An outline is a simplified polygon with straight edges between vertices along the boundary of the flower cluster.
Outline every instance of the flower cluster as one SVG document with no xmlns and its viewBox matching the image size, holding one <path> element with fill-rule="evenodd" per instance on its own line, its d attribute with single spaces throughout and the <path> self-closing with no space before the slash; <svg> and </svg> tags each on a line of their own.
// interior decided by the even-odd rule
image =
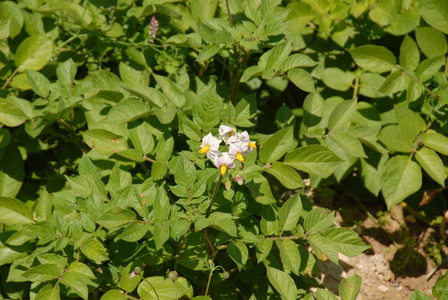
<svg viewBox="0 0 448 300">
<path fill-rule="evenodd" d="M 229 168 L 234 168 L 236 159 L 244 163 L 244 156 L 246 155 L 256 148 L 255 142 L 250 141 L 249 134 L 245 131 L 240 133 L 235 130 L 237 129 L 222 124 L 219 128 L 219 139 L 215 137 L 210 133 L 205 136 L 202 140 L 202 143 L 200 147 L 199 153 L 205 153 L 210 160 L 212 160 L 215 166 L 220 169 L 221 175 L 224 175 Z M 222 141 L 229 146 L 228 152 L 220 152 L 219 147 Z"/>
<path fill-rule="evenodd" d="M 155 39 L 159 30 L 159 23 L 157 19 L 156 19 L 154 15 L 151 19 L 151 24 L 149 27 L 148 25 L 149 33 L 152 37 L 151 42 L 154 42 L 153 38 L 154 39 Z"/>
</svg>

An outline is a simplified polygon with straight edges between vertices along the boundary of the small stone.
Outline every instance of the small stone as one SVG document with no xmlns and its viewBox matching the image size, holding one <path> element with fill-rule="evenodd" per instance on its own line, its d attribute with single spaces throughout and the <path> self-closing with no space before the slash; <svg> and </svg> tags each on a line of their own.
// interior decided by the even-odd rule
<svg viewBox="0 0 448 300">
<path fill-rule="evenodd" d="M 378 290 L 384 293 L 385 293 L 387 292 L 389 288 L 383 285 L 379 285 L 377 288 Z"/>
</svg>

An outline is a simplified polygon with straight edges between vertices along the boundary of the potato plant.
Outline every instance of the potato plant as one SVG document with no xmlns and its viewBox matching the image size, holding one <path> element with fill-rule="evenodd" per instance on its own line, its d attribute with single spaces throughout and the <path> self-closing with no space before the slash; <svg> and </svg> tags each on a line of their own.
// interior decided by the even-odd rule
<svg viewBox="0 0 448 300">
<path fill-rule="evenodd" d="M 354 257 L 369 248 L 352 229 L 335 227 L 335 213 L 315 205 L 308 197 L 310 188 L 343 187 L 342 191 L 354 197 L 382 199 L 389 209 L 429 185 L 438 192 L 444 191 L 448 150 L 448 97 L 447 64 L 448 4 L 439 0 L 74 0 L 19 0 L 0 2 L 0 295 L 4 299 L 199 299 L 338 299 L 319 283 L 316 259 L 338 262 L 339 253 Z M 361 288 L 361 278 L 356 274 L 341 281 L 338 294 L 342 300 L 354 300 Z M 442 276 L 432 292 L 441 299 L 447 294 L 448 280 Z M 431 299 L 418 289 L 410 299 Z"/>
</svg>

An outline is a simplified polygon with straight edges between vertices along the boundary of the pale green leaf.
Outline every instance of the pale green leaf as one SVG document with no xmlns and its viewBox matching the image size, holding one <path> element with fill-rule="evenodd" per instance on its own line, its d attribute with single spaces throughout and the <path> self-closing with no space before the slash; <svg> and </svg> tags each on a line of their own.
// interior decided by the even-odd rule
<svg viewBox="0 0 448 300">
<path fill-rule="evenodd" d="M 294 129 L 291 125 L 291 127 L 284 128 L 280 130 L 274 134 L 265 142 L 261 145 L 259 153 L 259 158 L 261 162 L 266 163 L 271 163 L 276 161 L 282 157 L 286 152 L 290 150 L 294 142 L 293 133 Z"/>
<path fill-rule="evenodd" d="M 382 192 L 389 210 L 394 205 L 399 203 L 412 194 L 416 192 L 420 189 L 422 182 L 421 168 L 417 163 L 410 161 L 408 157 L 399 155 L 391 158 L 386 164 L 385 169 L 382 175 L 381 180 Z"/>
<path fill-rule="evenodd" d="M 277 269 L 271 267 L 267 267 L 267 275 L 268 279 L 271 284 L 277 291 L 281 295 L 283 299 L 288 300 L 293 300 L 297 299 L 297 288 L 295 283 L 293 279 L 286 273 Z"/>
<path fill-rule="evenodd" d="M 117 105 L 113 106 L 106 116 L 101 122 L 112 124 L 120 124 L 130 122 L 147 116 L 150 112 L 150 108 L 147 103 L 138 100 L 132 99 L 127 99 L 120 101 Z"/>
<path fill-rule="evenodd" d="M 432 298 L 423 292 L 418 289 L 415 289 L 413 293 L 409 299 L 410 300 L 429 300 L 434 299 Z M 438 299 L 442 299 L 444 298 L 438 297 Z"/>
<path fill-rule="evenodd" d="M 109 260 L 108 254 L 106 249 L 101 242 L 94 238 L 89 238 L 80 245 L 80 249 L 83 254 L 89 259 L 93 261 L 97 264 L 100 264 L 105 261 Z"/>
<path fill-rule="evenodd" d="M 334 90 L 341 91 L 347 91 L 352 86 L 352 82 L 354 78 L 353 75 L 338 68 L 325 68 L 320 75 L 320 76 L 325 85 L 329 87 Z"/>
<path fill-rule="evenodd" d="M 386 48 L 382 46 L 372 45 L 365 45 L 352 49 L 348 50 L 351 55 L 358 66 L 362 68 L 367 71 L 377 73 L 382 73 L 390 71 L 394 68 L 396 63 L 396 59 L 394 55 L 391 51 Z"/>
<path fill-rule="evenodd" d="M 42 35 L 34 35 L 27 38 L 20 44 L 15 53 L 15 64 L 19 72 L 22 72 L 26 70 L 40 70 L 47 64 L 50 59 L 52 55 L 52 42 L 46 36 Z"/>
<path fill-rule="evenodd" d="M 444 1 L 436 0 L 421 0 L 419 3 L 419 11 L 425 21 L 433 27 L 441 31 L 446 34 L 448 34 L 448 2 Z"/>
<path fill-rule="evenodd" d="M 429 176 L 443 187 L 445 186 L 445 175 L 446 177 L 445 167 L 441 158 L 432 150 L 428 148 L 424 147 L 415 153 L 416 160 L 423 168 Z"/>
<path fill-rule="evenodd" d="M 124 89 L 136 96 L 159 108 L 163 107 L 168 101 L 167 97 L 161 92 L 160 91 L 150 87 L 141 86 L 129 88 L 130 87 L 123 86 Z"/>
<path fill-rule="evenodd" d="M 282 206 L 279 211 L 278 216 L 278 224 L 279 230 L 283 233 L 284 231 L 288 231 L 292 230 L 296 228 L 300 217 L 302 213 L 302 204 L 299 193 L 289 198 Z"/>
<path fill-rule="evenodd" d="M 317 232 L 327 228 L 333 225 L 334 223 L 334 212 L 332 212 L 326 209 L 322 208 L 316 208 L 312 210 L 305 216 L 304 225 L 304 229 L 308 232 Z"/>
<path fill-rule="evenodd" d="M 33 219 L 31 211 L 28 206 L 19 200 L 14 198 L 4 197 L 0 197 L 0 222 L 9 225 L 14 225 L 29 224 L 33 223 Z"/>
<path fill-rule="evenodd" d="M 245 264 L 247 260 L 249 255 L 247 247 L 243 242 L 239 241 L 233 242 L 233 241 L 229 243 L 227 248 L 227 252 L 230 257 L 237 265 L 239 270 L 241 271 L 241 269 Z"/>
<path fill-rule="evenodd" d="M 400 50 L 400 57 L 399 55 L 400 66 L 407 70 L 408 71 L 415 71 L 420 61 L 420 55 L 419 50 L 416 43 L 412 38 L 407 35 L 406 35 L 401 45 Z"/>
<path fill-rule="evenodd" d="M 428 130 L 424 136 L 423 139 L 423 144 L 428 147 L 444 155 L 448 156 L 448 137 L 445 136 L 433 130 Z"/>
<path fill-rule="evenodd" d="M 50 82 L 45 76 L 38 72 L 37 71 L 27 70 L 26 73 L 28 81 L 34 92 L 41 97 L 46 98 L 48 97 L 50 90 Z"/>
<path fill-rule="evenodd" d="M 360 141 L 349 133 L 344 131 L 336 131 L 331 134 L 330 133 L 330 138 L 334 140 L 340 147 L 350 155 L 356 157 L 367 157 L 367 156 Z"/>
<path fill-rule="evenodd" d="M 302 69 L 293 69 L 289 71 L 288 70 L 287 76 L 290 81 L 300 89 L 306 92 L 312 93 L 315 92 L 315 88 L 313 79 L 310 74 L 306 71 Z"/>
<path fill-rule="evenodd" d="M 325 146 L 317 145 L 312 145 L 299 148 L 287 154 L 284 160 L 285 164 L 299 170 L 325 178 L 330 176 L 338 165 L 342 162 L 336 155 Z"/>
<path fill-rule="evenodd" d="M 201 50 L 201 51 L 196 59 L 197 62 L 205 61 L 211 58 L 218 53 L 220 49 L 218 45 L 214 44 L 209 44 Z"/>
<path fill-rule="evenodd" d="M 298 249 L 298 245 L 294 241 L 287 239 L 281 240 L 277 238 L 276 244 L 279 249 L 280 255 L 281 260 L 284 266 L 298 276 L 299 276 L 299 272 L 301 263 L 301 256 Z"/>
<path fill-rule="evenodd" d="M 61 276 L 64 270 L 63 268 L 55 264 L 49 263 L 44 263 L 46 264 L 41 264 L 34 267 L 26 271 L 23 275 L 27 279 L 32 282 L 41 282 L 48 281 L 54 279 L 55 279 Z"/>
<path fill-rule="evenodd" d="M 343 278 L 340 283 L 339 286 L 339 294 L 341 298 L 341 300 L 355 300 L 360 290 L 362 281 L 361 277 L 355 273 L 351 276 L 347 278 Z"/>
<path fill-rule="evenodd" d="M 272 167 L 264 169 L 264 170 L 278 179 L 286 188 L 291 189 L 295 189 L 300 188 L 304 186 L 302 179 L 298 173 L 293 169 L 291 167 L 287 166 L 281 162 L 275 162 L 270 166 Z"/>
<path fill-rule="evenodd" d="M 332 111 L 328 121 L 328 129 L 333 130 L 340 128 L 347 128 L 350 123 L 356 115 L 357 107 L 357 100 L 346 100 L 341 103 Z"/>
<path fill-rule="evenodd" d="M 154 77 L 161 88 L 165 96 L 167 97 L 168 101 L 169 101 L 177 107 L 183 107 L 186 102 L 186 98 L 184 94 L 179 88 L 176 84 L 166 77 L 161 76 L 159 75 L 153 74 Z"/>
<path fill-rule="evenodd" d="M 401 70 L 396 70 L 398 71 L 393 72 L 389 75 L 386 78 L 382 85 L 378 90 L 380 93 L 388 95 L 403 91 L 406 87 L 407 82 L 405 76 Z"/>
<path fill-rule="evenodd" d="M 24 111 L 10 100 L 8 99 L 0 98 L 0 124 L 3 124 L 9 127 L 16 127 L 22 124 L 29 119 L 29 118 Z"/>
<path fill-rule="evenodd" d="M 408 128 L 397 125 L 390 125 L 383 128 L 378 135 L 379 140 L 387 147 L 387 149 L 393 152 L 401 152 L 408 153 L 412 151 L 414 141 L 417 136 L 412 132 Z"/>
<path fill-rule="evenodd" d="M 200 95 L 199 99 L 195 100 L 193 104 L 193 116 L 194 122 L 198 124 L 202 129 L 211 129 L 220 122 L 220 117 L 222 105 L 222 98 L 216 93 L 216 89 L 214 87 Z"/>
<path fill-rule="evenodd" d="M 91 129 L 83 132 L 82 133 L 83 138 L 86 144 L 94 150 L 100 153 L 108 156 L 126 149 L 128 148 L 127 143 L 125 138 L 116 134 L 103 129 Z"/>
<path fill-rule="evenodd" d="M 313 60 L 308 56 L 300 53 L 296 53 L 289 56 L 285 59 L 281 65 L 280 69 L 282 73 L 285 73 L 292 69 L 299 68 L 312 67 L 318 64 L 318 63 Z"/>
</svg>

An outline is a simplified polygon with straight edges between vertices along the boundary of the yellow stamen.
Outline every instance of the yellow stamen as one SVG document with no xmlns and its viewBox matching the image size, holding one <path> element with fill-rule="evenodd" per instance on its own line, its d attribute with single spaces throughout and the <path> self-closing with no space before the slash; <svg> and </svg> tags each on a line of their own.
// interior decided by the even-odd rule
<svg viewBox="0 0 448 300">
<path fill-rule="evenodd" d="M 241 153 L 238 152 L 235 156 L 235 158 L 243 163 L 244 163 L 244 159 Z"/>
<path fill-rule="evenodd" d="M 220 168 L 221 175 L 224 175 L 226 173 L 227 167 L 226 165 L 222 165 Z"/>
<path fill-rule="evenodd" d="M 257 148 L 255 144 L 253 142 L 249 142 L 249 147 L 250 147 L 254 149 L 256 149 Z"/>
<path fill-rule="evenodd" d="M 210 147 L 211 146 L 207 145 L 203 147 L 199 150 L 199 153 L 203 153 L 201 154 L 206 153 L 209 151 Z"/>
</svg>

